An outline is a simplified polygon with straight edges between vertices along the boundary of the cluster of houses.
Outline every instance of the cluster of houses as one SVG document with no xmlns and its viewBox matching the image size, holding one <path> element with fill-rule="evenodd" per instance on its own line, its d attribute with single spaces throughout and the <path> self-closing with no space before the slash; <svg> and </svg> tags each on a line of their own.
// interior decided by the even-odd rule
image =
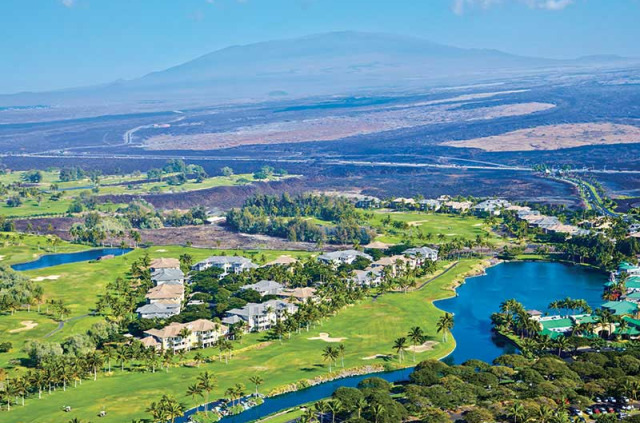
<svg viewBox="0 0 640 423">
<path fill-rule="evenodd" d="M 202 319 L 186 323 L 174 322 L 160 329 L 151 329 L 144 332 L 145 336 L 140 340 L 146 347 L 162 350 L 180 351 L 212 346 L 221 338 L 227 336 L 231 325 L 240 326 L 244 331 L 251 332 L 267 330 L 297 311 L 300 303 L 317 300 L 316 289 L 311 287 L 289 288 L 278 282 L 269 280 L 262 280 L 256 283 L 241 286 L 241 290 L 252 290 L 269 300 L 258 303 L 249 303 L 242 307 L 228 310 L 220 323 Z M 154 285 L 146 294 L 147 303 L 136 310 L 142 319 L 165 319 L 179 314 L 185 299 L 185 289 L 186 277 L 180 269 L 180 260 L 169 258 L 159 258 L 152 261 L 150 266 L 151 278 Z M 406 249 L 402 255 L 381 258 L 376 261 L 368 254 L 355 250 L 348 250 L 329 252 L 318 256 L 318 260 L 336 268 L 343 264 L 351 264 L 361 257 L 371 262 L 365 270 L 355 270 L 353 280 L 360 285 L 376 285 L 382 281 L 383 269 L 389 268 L 391 275 L 395 275 L 399 265 L 412 268 L 422 265 L 426 260 L 437 261 L 438 251 L 428 247 Z M 258 267 L 247 258 L 235 256 L 212 256 L 193 265 L 192 270 L 201 271 L 215 266 L 223 270 L 223 276 L 232 273 L 238 273 Z M 292 264 L 297 260 L 288 256 L 282 256 L 264 266 Z"/>
<path fill-rule="evenodd" d="M 454 201 L 448 196 L 441 196 L 436 199 L 427 199 L 417 200 L 413 198 L 407 198 L 399 197 L 387 202 L 385 202 L 378 198 L 370 196 L 360 196 L 356 198 L 355 205 L 357 208 L 368 209 L 378 209 L 384 207 L 388 207 L 397 210 L 410 210 L 433 211 L 437 211 L 444 208 L 453 213 L 460 213 L 468 211 L 474 204 L 469 201 Z"/>
<path fill-rule="evenodd" d="M 327 253 L 319 256 L 318 260 L 331 265 L 337 267 L 343 264 L 351 264 L 359 257 L 363 258 L 371 262 L 364 270 L 354 270 L 353 282 L 361 286 L 374 286 L 378 285 L 382 282 L 384 274 L 384 269 L 388 267 L 390 276 L 395 276 L 399 270 L 398 266 L 413 268 L 423 265 L 426 260 L 435 261 L 438 259 L 438 251 L 425 246 L 426 247 L 412 248 L 408 249 L 400 255 L 383 257 L 378 260 L 374 261 L 370 255 L 356 250 L 346 250 Z"/>
<path fill-rule="evenodd" d="M 179 260 L 172 258 L 160 258 L 152 260 L 150 265 L 151 279 L 154 286 L 149 290 L 145 296 L 147 303 L 136 310 L 137 314 L 143 319 L 164 318 L 168 318 L 179 314 L 185 297 L 185 276 L 181 269 Z"/>
</svg>

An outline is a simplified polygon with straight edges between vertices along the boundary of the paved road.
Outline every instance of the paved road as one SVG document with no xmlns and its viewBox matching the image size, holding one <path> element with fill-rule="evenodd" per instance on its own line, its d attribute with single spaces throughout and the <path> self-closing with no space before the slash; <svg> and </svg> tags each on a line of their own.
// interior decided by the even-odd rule
<svg viewBox="0 0 640 423">
<path fill-rule="evenodd" d="M 65 324 L 70 322 L 84 318 L 90 316 L 87 314 L 79 316 L 78 316 L 62 321 L 58 323 L 58 327 L 44 336 L 44 338 L 47 338 L 52 336 L 56 333 L 62 330 Z"/>
</svg>

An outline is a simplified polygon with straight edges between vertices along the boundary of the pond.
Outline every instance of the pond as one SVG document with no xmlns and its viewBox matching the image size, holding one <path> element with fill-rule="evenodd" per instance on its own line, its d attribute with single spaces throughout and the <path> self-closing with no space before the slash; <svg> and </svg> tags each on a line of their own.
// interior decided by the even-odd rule
<svg viewBox="0 0 640 423">
<path fill-rule="evenodd" d="M 585 299 L 594 309 L 602 303 L 601 297 L 604 283 L 608 277 L 603 273 L 583 267 L 550 262 L 508 262 L 489 268 L 484 275 L 467 279 L 466 283 L 457 289 L 458 296 L 436 302 L 437 307 L 455 314 L 455 323 L 453 334 L 457 344 L 454 352 L 442 360 L 450 364 L 459 364 L 473 357 L 490 363 L 498 356 L 516 351 L 515 347 L 505 339 L 492 334 L 490 316 L 499 309 L 501 302 L 514 297 L 528 309 L 535 309 L 546 312 L 548 303 L 568 296 L 577 299 Z M 362 380 L 368 377 L 381 377 L 391 382 L 406 381 L 413 369 L 409 368 L 398 371 L 351 377 L 322 384 L 296 392 L 265 399 L 264 404 L 237 415 L 224 418 L 220 422 L 229 423 L 246 423 L 283 410 L 328 397 L 340 386 L 355 387 Z M 176 422 L 187 422 L 186 417 Z M 186 416 L 193 414 L 194 410 L 190 410 Z"/>
<path fill-rule="evenodd" d="M 503 337 L 495 334 L 491 331 L 490 315 L 498 311 L 501 303 L 505 300 L 514 298 L 523 304 L 526 309 L 536 309 L 543 312 L 549 311 L 547 307 L 550 302 L 567 297 L 586 300 L 593 309 L 602 305 L 603 284 L 608 279 L 606 274 L 584 267 L 552 262 L 508 262 L 487 269 L 485 275 L 467 279 L 466 283 L 456 289 L 458 296 L 436 302 L 437 307 L 454 314 L 455 325 L 452 332 L 457 344 L 454 352 L 444 360 L 448 363 L 459 364 L 469 359 L 478 359 L 489 362 L 501 355 L 515 352 L 515 347 Z"/>
<path fill-rule="evenodd" d="M 43 255 L 36 260 L 29 262 L 11 265 L 12 269 L 19 271 L 23 271 L 41 269 L 64 264 L 94 260 L 107 255 L 121 256 L 133 250 L 124 248 L 103 248 L 71 253 L 63 253 Z"/>
</svg>

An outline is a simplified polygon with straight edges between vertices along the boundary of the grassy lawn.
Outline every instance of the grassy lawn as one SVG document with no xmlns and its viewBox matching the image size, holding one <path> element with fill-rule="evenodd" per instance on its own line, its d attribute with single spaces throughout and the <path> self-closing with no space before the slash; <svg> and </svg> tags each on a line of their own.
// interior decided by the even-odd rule
<svg viewBox="0 0 640 423">
<path fill-rule="evenodd" d="M 375 300 L 370 298 L 343 310 L 320 325 L 282 342 L 266 340 L 263 334 L 246 335 L 236 347 L 236 354 L 228 365 L 217 361 L 217 349 L 204 350 L 214 360 L 197 368 L 183 366 L 171 368 L 168 373 L 124 372 L 116 370 L 110 375 L 100 374 L 97 382 L 85 380 L 81 387 L 71 388 L 66 392 L 58 391 L 51 395 L 45 395 L 42 400 L 28 399 L 26 407 L 16 407 L 11 412 L 11 421 L 30 422 L 57 422 L 75 417 L 92 421 L 100 410 L 104 409 L 109 413 L 101 422 L 124 422 L 136 417 L 145 417 L 144 407 L 166 393 L 173 394 L 187 405 L 194 405 L 194 401 L 185 395 L 186 387 L 195 381 L 198 374 L 205 369 L 212 370 L 218 377 L 218 388 L 212 393 L 211 398 L 221 397 L 225 389 L 237 383 L 244 383 L 250 389 L 248 378 L 257 372 L 266 380 L 260 391 L 265 392 L 301 379 L 306 379 L 328 373 L 328 365 L 322 360 L 321 351 L 327 345 L 324 341 L 307 339 L 326 331 L 333 337 L 343 337 L 346 348 L 345 367 L 355 367 L 376 363 L 386 363 L 385 359 L 363 360 L 363 358 L 378 354 L 391 354 L 393 340 L 406 334 L 410 327 L 417 325 L 422 327 L 430 339 L 437 342 L 433 349 L 416 355 L 418 360 L 445 357 L 455 346 L 451 338 L 445 344 L 435 329 L 435 323 L 441 312 L 432 304 L 434 300 L 452 295 L 451 286 L 480 264 L 480 260 L 464 260 L 451 271 L 427 285 L 423 290 L 406 293 L 388 293 Z M 68 404 L 74 408 L 71 413 L 63 413 L 60 408 Z M 407 354 L 404 366 L 412 365 L 411 354 Z M 397 358 L 391 357 L 387 363 L 399 366 Z M 243 349 L 260 343 L 260 348 Z"/>
<path fill-rule="evenodd" d="M 395 212 L 375 211 L 369 223 L 381 233 L 375 240 L 393 244 L 407 239 L 417 243 L 423 242 L 430 237 L 428 243 L 440 243 L 449 241 L 453 238 L 468 240 L 474 239 L 479 235 L 484 236 L 489 234 L 491 240 L 499 240 L 491 233 L 484 220 L 470 216 L 461 216 L 445 214 L 417 212 Z M 409 224 L 409 229 L 397 229 L 391 224 L 384 226 L 382 222 L 389 215 L 392 222 L 397 221 Z M 446 237 L 442 240 L 437 237 L 441 234 Z"/>
</svg>

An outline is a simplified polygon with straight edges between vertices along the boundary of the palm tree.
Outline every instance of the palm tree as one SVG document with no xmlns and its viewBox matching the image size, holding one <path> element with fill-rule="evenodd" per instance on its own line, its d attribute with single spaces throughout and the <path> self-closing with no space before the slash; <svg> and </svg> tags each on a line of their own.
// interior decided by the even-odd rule
<svg viewBox="0 0 640 423">
<path fill-rule="evenodd" d="M 450 313 L 446 313 L 438 319 L 436 326 L 438 333 L 443 333 L 443 339 L 446 343 L 448 336 L 453 328 L 454 324 L 454 316 Z"/>
<path fill-rule="evenodd" d="M 258 390 L 259 385 L 263 384 L 264 382 L 263 378 L 258 375 L 254 375 L 249 378 L 249 381 L 254 384 L 255 388 L 255 394 L 257 397 L 259 393 Z"/>
<path fill-rule="evenodd" d="M 201 399 L 203 395 L 203 391 L 201 387 L 197 384 L 191 384 L 187 389 L 186 395 L 191 396 L 194 401 L 195 401 L 196 397 L 201 397 Z"/>
<path fill-rule="evenodd" d="M 413 362 L 417 361 L 416 360 L 416 352 L 417 346 L 422 344 L 424 341 L 424 333 L 422 329 L 417 326 L 412 328 L 411 329 L 408 334 L 408 338 L 410 339 L 412 343 L 414 348 L 413 351 Z"/>
<path fill-rule="evenodd" d="M 398 354 L 399 360 L 401 363 L 403 358 L 405 347 L 406 349 L 406 341 L 407 341 L 405 337 L 399 337 L 401 338 L 397 338 L 394 342 L 393 348 Z"/>
<path fill-rule="evenodd" d="M 341 359 L 341 365 L 343 369 L 344 367 L 344 360 L 345 352 L 346 348 L 344 344 L 343 345 L 342 343 L 337 346 L 337 352 L 338 352 Z"/>
<path fill-rule="evenodd" d="M 560 336 L 555 340 L 554 344 L 558 351 L 558 356 L 561 356 L 562 352 L 562 351 L 566 350 L 569 346 L 569 342 L 567 338 L 564 336 Z"/>
<path fill-rule="evenodd" d="M 209 402 L 209 395 L 211 391 L 215 388 L 216 382 L 216 378 L 214 374 L 209 371 L 205 371 L 198 376 L 197 380 L 198 380 L 197 384 L 200 390 L 206 393 L 205 397 L 206 399 L 205 410 L 205 414 L 209 413 L 208 412 Z"/>
<path fill-rule="evenodd" d="M 327 404 L 327 410 L 331 413 L 332 417 L 332 423 L 335 423 L 336 414 L 337 414 L 342 406 L 342 405 L 339 400 L 335 399 L 334 400 L 328 401 Z"/>
<path fill-rule="evenodd" d="M 374 417 L 374 423 L 378 423 L 383 414 L 385 413 L 386 409 L 384 405 L 380 403 L 376 403 L 376 404 L 372 406 L 371 411 Z"/>
<path fill-rule="evenodd" d="M 514 402 L 508 409 L 507 411 L 507 415 L 512 419 L 514 423 L 518 423 L 518 421 L 523 421 L 526 415 L 526 411 L 522 404 L 518 402 Z"/>
<path fill-rule="evenodd" d="M 333 371 L 332 370 L 332 365 L 336 360 L 337 359 L 339 354 L 337 350 L 333 347 L 331 346 L 327 346 L 323 351 L 322 356 L 324 360 L 329 362 L 329 372 Z"/>
<path fill-rule="evenodd" d="M 554 411 L 548 406 L 544 404 L 543 403 L 538 411 L 534 421 L 541 423 L 550 423 L 554 415 Z"/>
</svg>

